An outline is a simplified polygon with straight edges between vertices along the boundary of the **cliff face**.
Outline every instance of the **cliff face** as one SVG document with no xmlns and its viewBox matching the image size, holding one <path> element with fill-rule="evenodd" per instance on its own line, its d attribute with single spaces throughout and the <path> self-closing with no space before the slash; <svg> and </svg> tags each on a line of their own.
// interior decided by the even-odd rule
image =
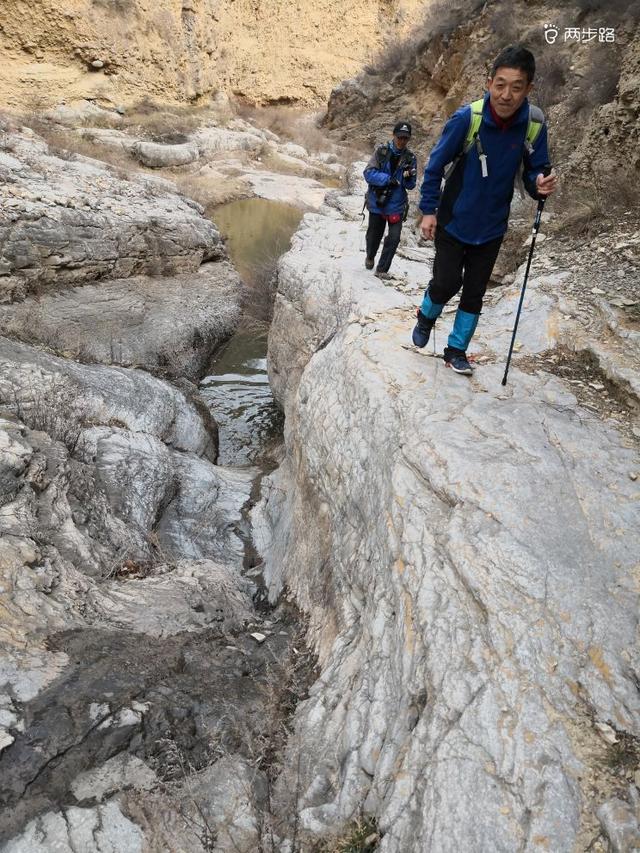
<svg viewBox="0 0 640 853">
<path fill-rule="evenodd" d="M 415 22 L 417 11 L 426 5 L 422 0 L 350 0 L 339 5 L 331 0 L 285 4 L 275 1 L 238 0 L 222 3 L 217 0 L 77 0 L 66 2 L 59 0 L 42 4 L 8 0 L 3 5 L 0 21 L 0 48 L 3 58 L 0 74 L 0 102 L 12 106 L 44 106 L 61 99 L 92 97 L 119 103 L 138 101 L 145 96 L 162 100 L 193 100 L 220 90 L 241 96 L 252 102 L 323 103 L 337 82 L 357 72 L 387 38 L 406 33 Z"/>
<path fill-rule="evenodd" d="M 501 0 L 483 4 L 470 0 L 458 0 L 446 7 L 434 7 L 421 25 L 377 66 L 367 67 L 354 78 L 342 82 L 331 94 L 324 124 L 343 137 L 368 143 L 386 136 L 397 116 L 405 116 L 414 122 L 413 149 L 424 158 L 435 143 L 447 118 L 460 106 L 482 95 L 492 60 L 504 46 L 519 40 L 533 51 L 537 66 L 531 101 L 542 107 L 548 121 L 551 156 L 562 182 L 553 207 L 574 217 L 606 214 L 617 202 L 623 209 L 635 204 L 631 188 L 637 185 L 640 168 L 638 142 L 640 131 L 640 3 L 606 5 L 597 0 L 576 3 L 572 10 L 564 4 L 515 3 L 508 6 Z M 612 30 L 614 42 L 564 40 L 565 27 L 576 27 L 581 33 L 607 26 Z M 558 39 L 551 45 L 545 40 L 545 22 L 556 22 Z"/>
</svg>

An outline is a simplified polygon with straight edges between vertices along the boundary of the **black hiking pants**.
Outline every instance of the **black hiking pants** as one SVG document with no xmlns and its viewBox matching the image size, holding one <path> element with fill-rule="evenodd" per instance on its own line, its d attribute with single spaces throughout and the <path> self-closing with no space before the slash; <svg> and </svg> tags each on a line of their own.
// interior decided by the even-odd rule
<svg viewBox="0 0 640 853">
<path fill-rule="evenodd" d="M 379 248 L 387 223 L 388 230 L 377 267 L 378 272 L 388 272 L 397 248 L 399 244 L 402 227 L 402 218 L 397 223 L 389 224 L 382 215 L 370 212 L 366 237 L 366 254 L 368 258 L 374 259 Z"/>
<path fill-rule="evenodd" d="M 436 304 L 446 304 L 462 287 L 462 294 L 459 305 L 460 310 L 473 314 L 481 313 L 484 294 L 499 252 L 503 237 L 478 245 L 463 243 L 452 236 L 442 226 L 437 226 L 435 236 L 435 258 L 433 268 L 433 277 L 429 284 L 428 292 L 432 302 Z"/>
</svg>

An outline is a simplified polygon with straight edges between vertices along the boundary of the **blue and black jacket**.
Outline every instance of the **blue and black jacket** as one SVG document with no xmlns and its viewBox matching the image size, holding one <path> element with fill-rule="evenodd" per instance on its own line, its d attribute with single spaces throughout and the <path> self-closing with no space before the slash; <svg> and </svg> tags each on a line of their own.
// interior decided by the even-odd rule
<svg viewBox="0 0 640 853">
<path fill-rule="evenodd" d="M 407 200 L 407 190 L 413 189 L 416 185 L 417 175 L 417 163 L 415 155 L 406 148 L 400 151 L 391 140 L 386 146 L 379 146 L 374 152 L 363 174 L 369 186 L 367 194 L 367 207 L 370 212 L 386 216 L 396 214 L 403 214 Z M 388 186 L 392 180 L 397 181 L 397 186 L 394 186 L 386 203 L 382 208 L 378 203 L 375 189 Z M 403 172 L 408 169 L 414 172 L 410 178 L 403 178 Z"/>
<path fill-rule="evenodd" d="M 549 163 L 546 123 L 542 127 L 530 152 L 526 149 L 525 142 L 529 117 L 529 103 L 526 98 L 508 128 L 501 129 L 493 119 L 489 105 L 489 94 L 485 93 L 481 125 L 478 133 L 483 151 L 486 156 L 487 176 L 483 177 L 477 146 L 472 145 L 450 174 L 442 191 L 441 184 L 445 169 L 464 149 L 471 118 L 471 105 L 466 105 L 457 110 L 447 122 L 425 168 L 419 207 L 424 214 L 437 214 L 438 224 L 455 238 L 465 243 L 479 245 L 497 238 L 506 233 L 515 178 L 522 163 L 524 186 L 531 197 L 537 200 L 536 178 Z"/>
</svg>

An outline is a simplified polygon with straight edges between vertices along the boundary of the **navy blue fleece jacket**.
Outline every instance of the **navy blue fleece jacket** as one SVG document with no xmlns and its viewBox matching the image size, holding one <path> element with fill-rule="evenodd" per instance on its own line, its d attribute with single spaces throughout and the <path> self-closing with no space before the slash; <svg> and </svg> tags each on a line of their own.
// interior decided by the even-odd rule
<svg viewBox="0 0 640 853">
<path fill-rule="evenodd" d="M 377 214 L 388 215 L 403 213 L 407 199 L 406 191 L 415 188 L 417 177 L 415 173 L 417 166 L 415 155 L 405 149 L 400 152 L 392 141 L 388 143 L 389 154 L 380 169 L 375 151 L 363 173 L 365 178 L 369 185 L 367 196 L 367 206 L 369 211 Z M 378 204 L 374 189 L 387 186 L 393 180 L 397 181 L 385 206 L 381 208 Z M 401 159 L 392 175 L 391 161 L 392 157 L 401 158 L 410 162 L 404 164 L 404 169 L 410 168 L 415 174 L 408 178 L 403 178 L 403 169 L 400 164 Z"/>
<path fill-rule="evenodd" d="M 525 144 L 529 115 L 529 104 L 526 98 L 507 129 L 501 129 L 492 118 L 487 92 L 484 97 L 483 115 L 479 135 L 486 158 L 488 177 L 483 177 L 477 147 L 473 145 L 451 174 L 442 193 L 441 184 L 446 166 L 453 161 L 464 146 L 470 122 L 471 106 L 467 105 L 457 110 L 447 122 L 425 168 L 419 208 L 425 214 L 436 214 L 440 225 L 454 237 L 465 243 L 480 245 L 506 233 L 515 177 L 522 163 L 525 189 L 534 199 L 538 198 L 535 187 L 536 177 L 549 162 L 546 122 L 543 126 L 530 153 L 526 151 Z"/>
</svg>

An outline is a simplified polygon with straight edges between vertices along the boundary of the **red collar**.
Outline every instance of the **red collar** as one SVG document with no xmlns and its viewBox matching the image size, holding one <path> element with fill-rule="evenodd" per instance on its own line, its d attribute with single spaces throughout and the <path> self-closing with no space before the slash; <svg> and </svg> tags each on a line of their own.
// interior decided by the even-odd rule
<svg viewBox="0 0 640 853">
<path fill-rule="evenodd" d="M 507 119 L 503 119 L 496 113 L 489 99 L 489 104 L 491 115 L 494 121 L 498 127 L 501 131 L 507 130 L 511 125 L 515 119 L 516 113 L 515 113 Z"/>
</svg>

